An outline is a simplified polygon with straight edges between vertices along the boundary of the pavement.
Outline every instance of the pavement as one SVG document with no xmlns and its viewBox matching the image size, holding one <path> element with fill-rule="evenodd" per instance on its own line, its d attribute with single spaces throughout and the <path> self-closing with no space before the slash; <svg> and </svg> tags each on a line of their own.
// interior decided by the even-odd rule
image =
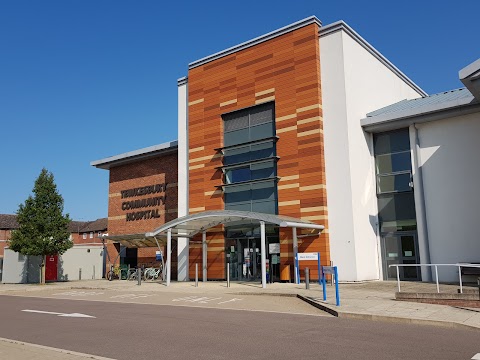
<svg viewBox="0 0 480 360">
<path fill-rule="evenodd" d="M 121 280 L 108 281 L 104 280 L 83 280 L 42 285 L 34 284 L 0 284 L 0 294 L 33 297 L 49 297 L 130 303 L 145 303 L 152 304 L 167 303 L 182 306 L 214 307 L 240 310 L 273 311 L 289 313 L 308 314 L 312 312 L 306 307 L 306 303 L 324 311 L 316 315 L 331 315 L 341 318 L 358 319 L 421 325 L 432 325 L 461 330 L 480 330 L 480 309 L 458 307 L 402 301 L 396 301 L 397 282 L 387 281 L 376 281 L 360 283 L 340 283 L 341 306 L 335 306 L 335 288 L 327 284 L 327 301 L 323 301 L 323 294 L 321 285 L 312 283 L 309 290 L 305 289 L 305 284 L 268 284 L 264 290 L 259 283 L 247 282 L 232 282 L 229 288 L 225 282 L 200 282 L 197 288 L 193 282 L 173 282 L 169 288 L 162 283 L 143 282 L 139 287 L 136 282 Z M 402 291 L 425 293 L 436 292 L 436 284 L 412 282 L 402 282 Z M 27 345 L 20 345 L 10 342 L 0 341 L 0 352 L 22 350 L 27 348 L 31 351 L 54 351 L 52 356 L 37 356 L 54 359 L 59 354 L 53 350 L 32 348 Z M 458 285 L 441 284 L 440 292 L 457 292 Z M 83 354 L 70 354 L 71 358 L 80 358 Z M 7 358 L 31 359 L 12 355 Z M 299 298 L 305 302 L 293 302 Z"/>
<path fill-rule="evenodd" d="M 82 360 L 86 359 L 105 360 L 114 360 L 109 358 L 83 353 L 77 352 L 29 343 L 8 339 L 0 338 L 0 359 L 11 359 L 34 360 L 42 359 L 59 360 L 59 359 L 66 360 Z"/>
</svg>

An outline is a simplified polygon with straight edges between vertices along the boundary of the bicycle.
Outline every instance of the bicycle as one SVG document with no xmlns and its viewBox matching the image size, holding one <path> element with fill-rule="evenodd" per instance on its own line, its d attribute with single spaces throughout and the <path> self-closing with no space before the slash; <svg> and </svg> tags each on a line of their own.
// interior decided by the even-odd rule
<svg viewBox="0 0 480 360">
<path fill-rule="evenodd" d="M 120 276 L 120 267 L 116 266 L 115 267 L 111 266 L 110 270 L 107 272 L 106 276 L 107 280 L 111 281 L 114 279 L 118 279 Z"/>
<path fill-rule="evenodd" d="M 160 276 L 162 273 L 162 269 L 161 265 L 158 269 L 156 268 L 149 268 L 145 269 L 144 276 L 145 281 L 148 280 L 157 280 Z"/>
<path fill-rule="evenodd" d="M 128 280 L 137 280 L 138 278 L 138 274 L 137 269 L 130 269 L 130 273 L 128 275 Z M 142 270 L 141 273 L 141 278 L 143 277 L 142 274 Z"/>
</svg>

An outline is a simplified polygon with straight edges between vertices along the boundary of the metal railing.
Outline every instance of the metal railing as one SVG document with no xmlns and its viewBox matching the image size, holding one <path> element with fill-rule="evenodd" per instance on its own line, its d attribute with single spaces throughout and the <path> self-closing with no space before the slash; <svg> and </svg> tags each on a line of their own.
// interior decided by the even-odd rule
<svg viewBox="0 0 480 360">
<path fill-rule="evenodd" d="M 444 266 L 457 267 L 458 269 L 459 279 L 460 293 L 463 293 L 463 285 L 461 269 L 464 268 L 479 268 L 480 270 L 480 265 L 471 264 L 467 263 L 458 263 L 456 264 L 393 264 L 388 267 L 396 267 L 397 281 L 398 288 L 398 292 L 401 292 L 400 281 L 399 267 L 435 267 L 435 276 L 437 291 L 437 293 L 440 293 L 439 283 L 438 276 L 438 266 Z"/>
</svg>

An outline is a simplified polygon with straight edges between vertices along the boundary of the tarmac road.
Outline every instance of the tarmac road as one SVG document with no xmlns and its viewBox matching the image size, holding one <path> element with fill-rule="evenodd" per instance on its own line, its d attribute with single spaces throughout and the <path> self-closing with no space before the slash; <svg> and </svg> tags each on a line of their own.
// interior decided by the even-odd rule
<svg viewBox="0 0 480 360">
<path fill-rule="evenodd" d="M 319 316 L 212 308 L 95 301 L 75 301 L 64 299 L 10 296 L 0 296 L 0 337 L 118 359 L 238 359 L 408 359 L 470 359 L 480 351 L 480 335 L 478 331 L 453 330 L 435 327 L 364 321 Z M 94 317 L 64 317 L 57 314 L 80 313 Z M 21 310 L 45 311 L 50 313 L 26 312 Z"/>
</svg>

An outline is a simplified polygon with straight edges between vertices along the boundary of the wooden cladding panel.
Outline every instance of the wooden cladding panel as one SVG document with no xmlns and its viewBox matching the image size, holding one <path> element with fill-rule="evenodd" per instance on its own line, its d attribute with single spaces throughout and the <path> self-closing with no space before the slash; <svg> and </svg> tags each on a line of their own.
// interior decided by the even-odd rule
<svg viewBox="0 0 480 360">
<path fill-rule="evenodd" d="M 279 208 L 279 214 L 301 218 L 322 218 L 314 221 L 328 228 L 326 207 L 325 174 L 323 143 L 323 117 L 321 97 L 320 54 L 317 24 L 311 24 L 273 39 L 189 70 L 189 141 L 190 159 L 200 159 L 190 164 L 189 208 L 194 209 L 217 210 L 224 209 L 223 196 L 211 196 L 222 181 L 222 172 L 214 167 L 220 165 L 221 158 L 212 159 L 216 153 L 215 148 L 223 147 L 223 127 L 222 114 L 268 101 L 275 101 L 276 132 L 280 138 L 277 144 L 278 164 L 278 177 L 299 177 L 286 183 L 280 182 L 278 192 L 279 204 L 288 204 Z M 222 242 L 214 244 L 217 250 L 208 252 L 209 278 L 224 278 L 224 250 L 223 233 L 215 233 L 215 239 Z M 328 264 L 330 260 L 328 237 L 328 231 L 317 237 L 309 237 L 300 241 L 299 252 L 322 252 L 322 263 Z M 293 264 L 291 239 L 292 229 L 281 229 L 281 265 Z M 192 254 L 190 272 L 194 271 L 193 259 L 198 262 L 198 253 Z M 204 149 L 196 153 L 191 151 L 198 148 Z M 312 276 L 317 277 L 316 270 L 312 270 Z M 314 208 L 306 213 L 301 209 Z"/>
</svg>

